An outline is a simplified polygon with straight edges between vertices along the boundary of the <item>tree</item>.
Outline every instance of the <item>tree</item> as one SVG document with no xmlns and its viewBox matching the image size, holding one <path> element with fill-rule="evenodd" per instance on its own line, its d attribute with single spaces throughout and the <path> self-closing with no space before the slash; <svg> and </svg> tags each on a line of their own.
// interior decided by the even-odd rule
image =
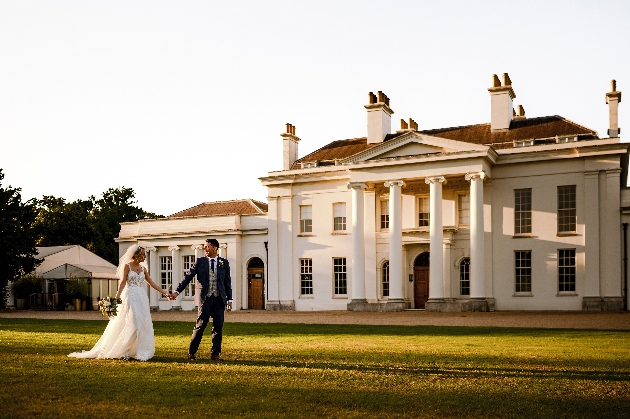
<svg viewBox="0 0 630 419">
<path fill-rule="evenodd" d="M 40 264 L 41 260 L 36 258 L 37 251 L 36 246 L 37 235 L 33 225 L 37 215 L 36 200 L 22 201 L 20 188 L 2 187 L 4 176 L 0 168 L 0 308 L 5 308 L 7 303 L 9 281 L 17 280 L 21 276 L 31 272 Z"/>
<path fill-rule="evenodd" d="M 91 214 L 94 204 L 92 200 L 77 200 L 71 203 L 66 203 L 65 198 L 57 198 L 53 196 L 45 196 L 37 202 L 38 212 L 35 227 L 38 235 L 37 246 L 44 246 L 75 245 L 77 244 L 87 248 L 92 240 Z"/>
<path fill-rule="evenodd" d="M 102 194 L 101 198 L 97 200 L 92 196 L 93 206 L 91 221 L 93 238 L 90 250 L 114 264 L 118 264 L 119 254 L 118 245 L 114 239 L 118 237 L 121 228 L 119 223 L 126 222 L 131 222 L 146 218 L 160 218 L 156 214 L 147 212 L 136 206 L 135 193 L 132 188 L 120 187 L 118 188 L 110 188 Z"/>
</svg>

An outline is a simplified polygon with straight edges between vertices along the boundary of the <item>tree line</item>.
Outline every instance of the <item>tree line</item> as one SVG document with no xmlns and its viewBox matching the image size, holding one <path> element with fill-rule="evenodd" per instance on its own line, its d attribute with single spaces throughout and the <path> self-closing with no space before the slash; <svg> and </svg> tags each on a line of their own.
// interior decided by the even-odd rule
<svg viewBox="0 0 630 419">
<path fill-rule="evenodd" d="M 119 256 L 118 245 L 114 240 L 120 232 L 120 223 L 140 220 L 146 218 L 160 218 L 161 216 L 144 210 L 138 206 L 133 189 L 125 187 L 109 188 L 98 197 L 93 196 L 70 202 L 61 197 L 44 196 L 40 199 L 22 200 L 21 189 L 3 185 L 4 173 L 0 167 L 0 291 L 0 309 L 5 307 L 8 294 L 8 283 L 32 271 L 42 262 L 37 257 L 36 246 L 80 245 L 117 266 Z"/>
</svg>

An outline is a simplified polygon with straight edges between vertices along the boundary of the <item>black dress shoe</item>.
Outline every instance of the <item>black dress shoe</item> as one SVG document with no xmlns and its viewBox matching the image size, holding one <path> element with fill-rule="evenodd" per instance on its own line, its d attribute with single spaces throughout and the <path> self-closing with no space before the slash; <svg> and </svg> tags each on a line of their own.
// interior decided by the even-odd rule
<svg viewBox="0 0 630 419">
<path fill-rule="evenodd" d="M 194 361 L 196 360 L 196 356 L 195 354 L 191 354 L 189 353 L 187 357 L 188 359 L 189 360 Z"/>
<path fill-rule="evenodd" d="M 223 361 L 223 360 L 220 356 L 220 354 L 212 354 L 211 356 L 211 360 L 214 361 Z"/>
</svg>

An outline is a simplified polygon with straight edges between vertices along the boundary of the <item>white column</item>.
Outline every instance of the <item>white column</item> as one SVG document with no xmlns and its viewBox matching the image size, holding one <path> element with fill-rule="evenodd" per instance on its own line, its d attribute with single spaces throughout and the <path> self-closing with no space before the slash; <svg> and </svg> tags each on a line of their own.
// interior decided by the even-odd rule
<svg viewBox="0 0 630 419">
<path fill-rule="evenodd" d="M 352 302 L 367 302 L 365 290 L 365 256 L 364 233 L 364 190 L 367 186 L 363 183 L 350 182 L 346 186 L 351 189 L 352 207 L 352 245 Z"/>
<path fill-rule="evenodd" d="M 619 208 L 621 204 L 620 195 L 620 179 L 621 169 L 606 170 L 606 205 L 605 212 L 606 218 L 605 253 L 606 275 L 604 280 L 602 297 L 606 300 L 610 298 L 617 298 L 621 297 L 622 283 L 622 274 L 621 265 L 622 255 L 621 248 L 622 244 L 621 237 L 621 214 Z"/>
<path fill-rule="evenodd" d="M 268 211 L 267 215 L 268 221 L 268 261 L 267 292 L 267 300 L 265 304 L 267 308 L 279 305 L 280 261 L 280 200 L 278 197 L 268 196 Z"/>
<path fill-rule="evenodd" d="M 390 192 L 389 199 L 389 269 L 390 289 L 389 302 L 398 303 L 402 302 L 404 298 L 403 258 L 402 245 L 402 220 L 401 197 L 401 188 L 405 183 L 401 180 L 393 180 L 385 182 L 384 186 L 389 188 Z"/>
<path fill-rule="evenodd" d="M 174 291 L 182 280 L 182 271 L 180 266 L 179 247 L 175 245 L 176 246 L 171 246 L 167 249 L 172 252 L 172 290 Z M 181 310 L 181 297 L 180 297 L 172 301 L 171 310 Z"/>
<path fill-rule="evenodd" d="M 377 221 L 376 216 L 376 192 L 368 190 L 364 192 L 364 239 L 365 265 L 364 269 L 365 273 L 366 295 L 366 299 L 371 300 L 377 299 L 379 295 L 379 281 L 377 273 L 376 250 L 376 225 Z"/>
<path fill-rule="evenodd" d="M 600 190 L 599 185 L 599 171 L 589 171 L 584 173 L 585 209 L 585 227 L 585 272 L 584 295 L 585 299 L 589 297 L 599 299 L 601 295 L 600 288 L 600 224 L 601 222 L 600 205 L 604 208 L 605 203 L 599 199 Z"/>
<path fill-rule="evenodd" d="M 452 288 L 452 280 L 451 275 L 453 268 L 451 264 L 451 256 L 452 242 L 450 238 L 446 239 L 443 244 L 443 280 L 444 298 L 451 299 L 453 295 Z"/>
<path fill-rule="evenodd" d="M 228 246 L 227 243 L 223 243 L 225 244 L 220 244 L 218 251 L 219 258 L 220 257 L 227 259 L 227 250 Z"/>
<path fill-rule="evenodd" d="M 430 257 L 429 282 L 429 300 L 441 300 L 444 298 L 443 275 L 443 230 L 442 207 L 442 185 L 447 180 L 442 176 L 430 177 L 425 178 L 425 183 L 430 185 Z"/>
<path fill-rule="evenodd" d="M 467 173 L 464 178 L 470 182 L 470 286 L 470 298 L 484 299 L 486 297 L 485 288 L 484 249 L 484 226 L 483 203 L 483 181 L 486 176 L 484 171 L 473 173 Z"/>
<path fill-rule="evenodd" d="M 159 287 L 158 259 L 156 247 L 147 247 L 146 251 L 149 256 L 149 275 Z M 150 310 L 158 310 L 159 306 L 158 302 L 159 298 L 159 293 L 154 289 L 150 287 L 149 292 Z"/>
</svg>

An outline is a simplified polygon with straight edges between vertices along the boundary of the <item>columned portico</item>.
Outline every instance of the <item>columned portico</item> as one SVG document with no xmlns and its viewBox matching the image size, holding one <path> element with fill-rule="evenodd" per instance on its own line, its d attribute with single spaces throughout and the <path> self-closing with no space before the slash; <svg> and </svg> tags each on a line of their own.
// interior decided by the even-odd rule
<svg viewBox="0 0 630 419">
<path fill-rule="evenodd" d="M 442 311 L 441 307 L 444 303 L 443 264 L 443 231 L 442 208 L 442 185 L 447 182 L 443 176 L 425 177 L 425 183 L 430 185 L 430 217 L 429 230 L 431 259 L 429 273 L 429 297 L 426 304 L 427 311 Z"/>
<path fill-rule="evenodd" d="M 470 311 L 488 311 L 488 304 L 486 300 L 485 283 L 484 254 L 484 225 L 483 202 L 483 182 L 486 176 L 484 171 L 472 173 L 467 173 L 464 178 L 470 182 L 470 301 Z"/>
<path fill-rule="evenodd" d="M 159 277 L 158 272 L 158 262 L 157 247 L 147 247 L 146 251 L 149 256 L 149 275 L 157 282 Z M 158 299 L 159 299 L 158 291 L 157 291 L 151 287 L 149 289 L 149 293 L 150 311 L 158 311 L 159 309 Z"/>
<path fill-rule="evenodd" d="M 364 183 L 350 182 L 347 186 L 351 191 L 352 215 L 351 223 L 352 245 L 352 299 L 347 307 L 349 311 L 367 311 L 367 302 L 365 288 L 365 252 L 364 229 L 364 191 L 367 187 Z"/>
<path fill-rule="evenodd" d="M 171 246 L 167 249 L 172 252 L 172 283 L 173 291 L 178 286 L 182 279 L 181 277 L 181 273 L 179 253 L 180 247 L 176 246 Z M 181 310 L 181 299 L 178 298 L 174 300 L 172 302 L 171 310 Z"/>
<path fill-rule="evenodd" d="M 387 311 L 399 311 L 406 308 L 406 304 L 404 300 L 404 293 L 402 233 L 401 189 L 404 184 L 403 180 L 392 180 L 385 182 L 384 186 L 389 188 L 389 269 L 390 291 L 387 306 Z"/>
</svg>

